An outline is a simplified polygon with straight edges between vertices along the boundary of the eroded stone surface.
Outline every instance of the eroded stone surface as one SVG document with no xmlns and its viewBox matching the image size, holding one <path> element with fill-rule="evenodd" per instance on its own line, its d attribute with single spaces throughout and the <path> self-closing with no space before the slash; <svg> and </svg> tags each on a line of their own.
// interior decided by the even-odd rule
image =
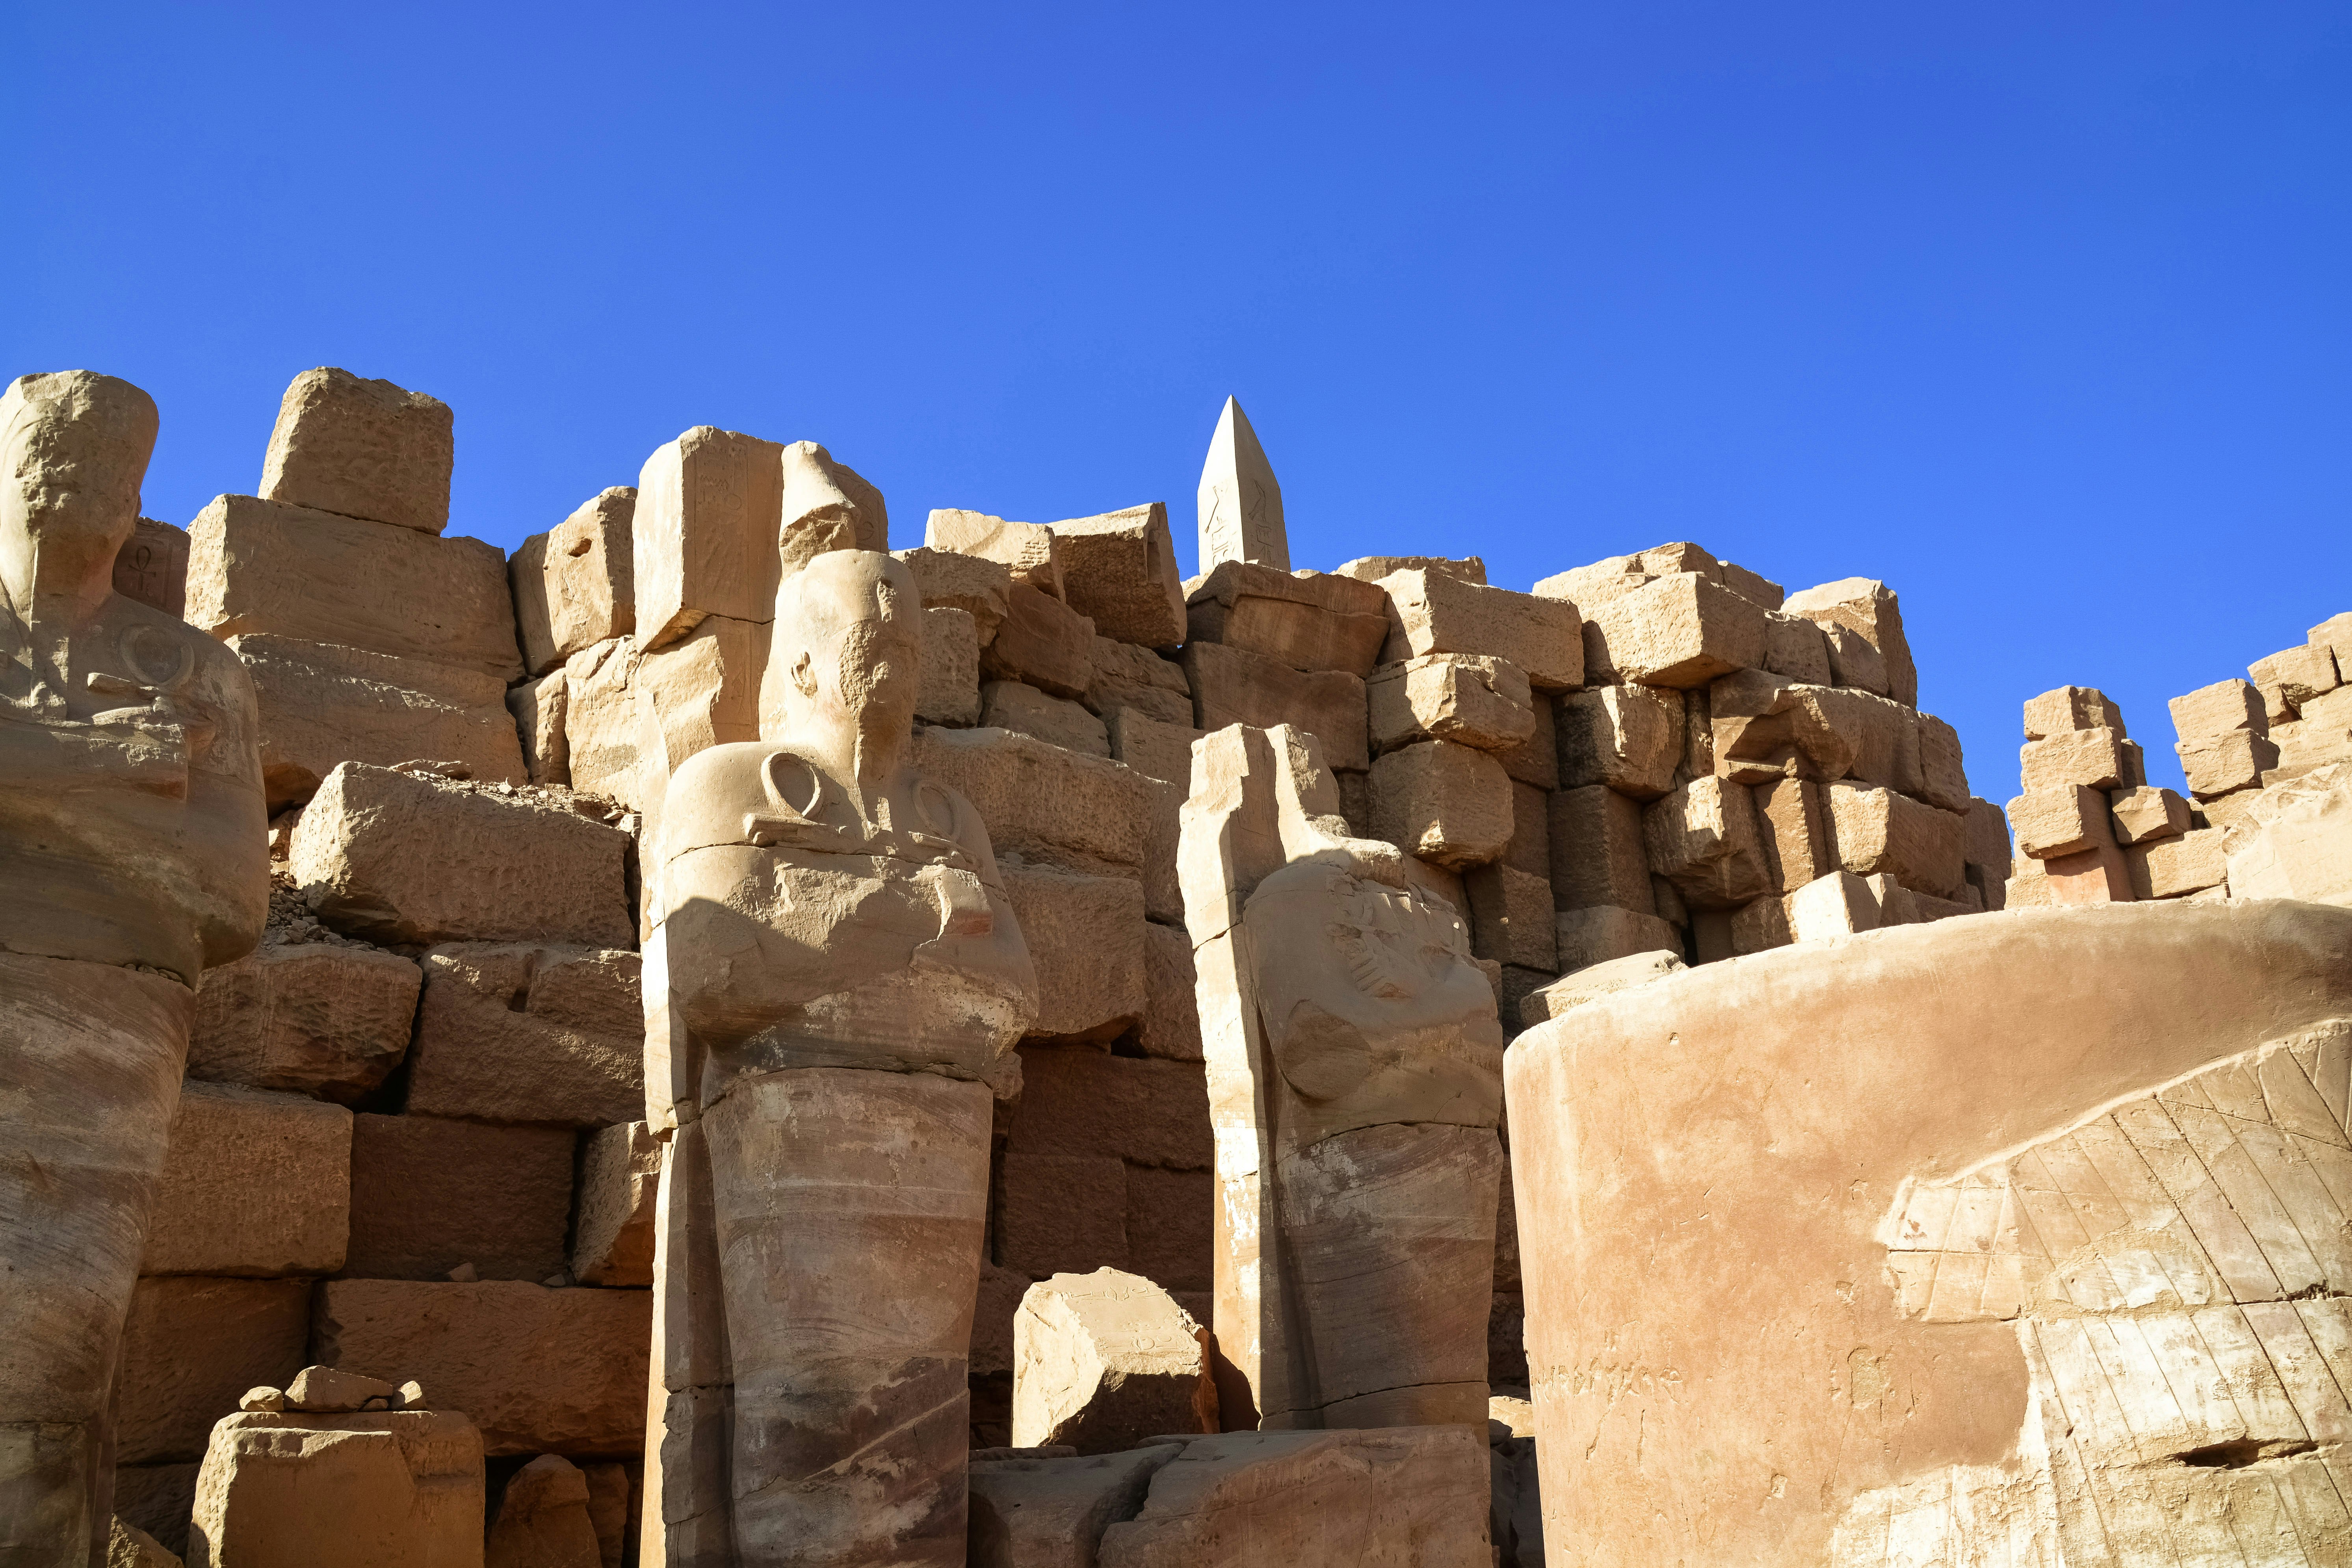
<svg viewBox="0 0 2352 1568">
<path fill-rule="evenodd" d="M 1104 1454 L 1141 1446 L 1156 1433 L 1217 1431 L 1216 1391 L 1211 1375 L 1208 1331 L 1150 1279 L 1105 1268 L 1087 1275 L 1059 1274 L 1028 1288 L 1014 1320 L 1013 1438 L 1015 1447 L 1066 1443 L 1082 1454 Z"/>
<path fill-rule="evenodd" d="M 259 492 L 265 499 L 438 535 L 446 525 L 454 451 L 454 419 L 449 406 L 428 395 L 329 366 L 299 374 L 286 391 L 266 454 Z"/>
<path fill-rule="evenodd" d="M 215 1426 L 198 1477 L 189 1562 L 209 1568 L 307 1568 L 324 1562 L 353 1564 L 355 1568 L 431 1568 L 480 1561 L 484 1489 L 483 1437 L 465 1416 L 453 1411 L 403 1411 L 345 1414 L 237 1413 Z"/>
</svg>

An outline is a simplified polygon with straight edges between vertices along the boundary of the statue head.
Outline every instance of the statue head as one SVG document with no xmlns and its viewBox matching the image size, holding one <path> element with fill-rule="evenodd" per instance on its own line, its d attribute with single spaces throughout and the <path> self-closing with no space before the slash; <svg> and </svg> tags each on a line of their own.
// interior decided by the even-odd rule
<svg viewBox="0 0 2352 1568">
<path fill-rule="evenodd" d="M 866 735 L 904 738 L 910 734 L 919 694 L 922 607 L 919 591 L 908 567 L 881 551 L 840 550 L 820 552 L 783 581 L 777 596 L 770 659 L 782 732 L 766 738 Z"/>
<path fill-rule="evenodd" d="M 121 546 L 135 528 L 143 477 L 158 429 L 158 410 L 147 394 L 127 382 L 84 370 L 20 376 L 0 396 L 0 565 L 5 565 L 11 589 L 21 594 L 30 584 L 17 579 L 37 555 L 46 579 L 58 585 L 85 577 L 106 578 Z"/>
</svg>

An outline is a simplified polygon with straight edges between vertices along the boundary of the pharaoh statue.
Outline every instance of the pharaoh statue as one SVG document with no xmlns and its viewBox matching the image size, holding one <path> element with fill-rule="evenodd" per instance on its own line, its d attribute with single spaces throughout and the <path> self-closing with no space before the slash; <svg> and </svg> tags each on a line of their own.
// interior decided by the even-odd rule
<svg viewBox="0 0 2352 1568">
<path fill-rule="evenodd" d="M 110 1385 L 182 1077 L 198 975 L 252 949 L 266 921 L 268 884 L 255 693 L 236 655 L 204 633 L 111 591 L 112 562 L 134 527 L 158 414 L 143 391 L 117 379 L 78 371 L 19 377 L 0 398 L 0 1563 L 77 1565 L 103 1559 L 110 1511 Z"/>
<path fill-rule="evenodd" d="M 692 757 L 671 777 L 661 829 L 658 925 L 647 945 L 648 1079 L 656 1122 L 669 1122 L 656 1259 L 656 1408 L 648 1429 L 648 1564 L 961 1564 L 965 1542 L 966 1364 L 982 1244 L 994 1074 L 1035 1013 L 1035 975 L 979 816 L 961 795 L 922 777 L 908 761 L 919 679 L 920 597 L 908 568 L 878 552 L 842 548 L 814 554 L 778 589 L 761 741 L 717 745 Z"/>
<path fill-rule="evenodd" d="M 1220 1401 L 1227 1428 L 1361 1427 L 1485 1421 L 1486 1341 L 1499 1182 L 1502 1037 L 1490 982 L 1469 956 L 1466 929 L 1452 906 L 1412 883 L 1395 847 L 1349 837 L 1314 738 L 1289 728 L 1232 727 L 1195 742 L 1192 792 L 1183 808 L 1179 865 L 1195 961 L 1218 1178 L 1214 1310 Z"/>
</svg>

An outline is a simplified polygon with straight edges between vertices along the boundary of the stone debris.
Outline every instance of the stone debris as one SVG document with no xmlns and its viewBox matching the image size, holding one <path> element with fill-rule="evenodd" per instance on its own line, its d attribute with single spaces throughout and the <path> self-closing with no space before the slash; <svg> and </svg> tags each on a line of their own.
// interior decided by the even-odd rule
<svg viewBox="0 0 2352 1568">
<path fill-rule="evenodd" d="M 1014 1320 L 1013 1436 L 1014 1446 L 1066 1445 L 1078 1454 L 1106 1454 L 1138 1446 L 1155 1433 L 1217 1431 L 1218 1400 L 1212 1376 L 1208 1331 L 1149 1279 L 1107 1268 L 1086 1275 L 1059 1273 L 1027 1289 Z"/>
</svg>

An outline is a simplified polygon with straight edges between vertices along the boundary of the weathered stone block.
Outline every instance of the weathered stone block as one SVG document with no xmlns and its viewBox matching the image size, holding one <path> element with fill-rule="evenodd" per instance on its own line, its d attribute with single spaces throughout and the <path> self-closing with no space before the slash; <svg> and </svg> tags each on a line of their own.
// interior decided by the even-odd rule
<svg viewBox="0 0 2352 1568">
<path fill-rule="evenodd" d="M 1750 787 L 1769 889 L 1784 894 L 1812 881 L 1832 866 L 1820 785 L 1811 780 L 1785 778 Z"/>
<path fill-rule="evenodd" d="M 307 1280 L 172 1276 L 140 1280 L 123 1329 L 116 1408 L 115 1449 L 119 1464 L 140 1465 L 201 1460 L 214 1423 L 236 1410 L 240 1397 L 256 1385 L 281 1386 L 301 1369 L 308 1344 L 310 1286 Z"/>
<path fill-rule="evenodd" d="M 1387 596 L 1374 584 L 1349 575 L 1311 573 L 1300 575 L 1254 562 L 1228 561 L 1216 563 L 1192 590 L 1187 606 L 1188 639 L 1222 644 L 1256 653 L 1304 672 L 1338 670 L 1361 678 L 1370 675 L 1389 634 Z"/>
<path fill-rule="evenodd" d="M 565 664 L 565 742 L 570 785 L 576 793 L 602 797 L 641 809 L 645 803 L 641 768 L 643 728 L 635 692 L 635 679 L 641 658 L 632 638 L 619 638 L 574 654 Z"/>
<path fill-rule="evenodd" d="M 115 1516 L 150 1534 L 163 1549 L 184 1554 L 189 1546 L 188 1536 L 199 1465 L 194 1461 L 142 1466 L 121 1465 L 113 1478 Z"/>
<path fill-rule="evenodd" d="M 2082 785 L 2060 784 L 2029 792 L 2009 802 L 2008 816 L 2015 830 L 2017 848 L 2025 855 L 2042 859 L 2079 854 L 2108 836 L 2110 830 L 2099 820 L 2106 816 L 2106 799 L 2101 793 Z"/>
<path fill-rule="evenodd" d="M 1104 1155 L 1041 1155 L 1009 1152 L 1002 1157 L 993 1194 L 990 1229 L 997 1263 L 1027 1278 L 1106 1268 L 1125 1268 L 1129 1263 L 1125 1194 L 1129 1167 L 1115 1157 Z"/>
<path fill-rule="evenodd" d="M 1885 672 L 1887 696 L 1895 702 L 1916 708 L 1917 701 L 1917 674 L 1905 635 L 1897 596 L 1882 583 L 1862 578 L 1850 578 L 1812 587 L 1789 596 L 1780 607 L 1785 612 L 1805 616 L 1825 628 L 1837 624 L 1856 632 L 1879 654 Z"/>
<path fill-rule="evenodd" d="M 202 976 L 186 1068 L 191 1078 L 312 1095 L 349 1106 L 382 1082 L 407 1051 L 422 976 L 417 963 L 403 956 L 371 947 L 316 942 L 303 944 L 267 943 L 232 964 L 209 970 Z"/>
<path fill-rule="evenodd" d="M 413 1114 L 587 1128 L 613 1125 L 642 1113 L 643 1029 L 639 957 L 635 952 L 521 943 L 457 943 L 437 947 L 425 956 L 424 989 L 412 1050 L 406 1108 Z"/>
<path fill-rule="evenodd" d="M 1531 694 L 1535 725 L 1527 742 L 1496 754 L 1514 784 L 1523 784 L 1546 792 L 1560 788 L 1556 719 L 1559 697 L 1547 691 Z"/>
<path fill-rule="evenodd" d="M 1195 971 L 1190 937 L 1181 928 L 1149 922 L 1145 929 L 1146 1008 L 1138 1041 L 1147 1056 L 1194 1063 L 1202 1060 L 1202 1046 L 1194 990 Z"/>
<path fill-rule="evenodd" d="M 891 552 L 914 574 L 924 608 L 954 608 L 971 616 L 980 647 L 991 641 L 1009 609 L 1007 595 L 1012 578 L 1003 563 L 973 554 L 925 547 Z"/>
<path fill-rule="evenodd" d="M 350 1158 L 351 1243 L 343 1272 L 354 1278 L 440 1280 L 467 1264 L 484 1279 L 540 1281 L 563 1269 L 572 1187 L 574 1139 L 564 1128 L 491 1126 L 425 1115 L 361 1115 L 354 1119 Z"/>
<path fill-rule="evenodd" d="M 1763 668 L 1793 682 L 1821 686 L 1832 685 L 1833 678 L 1826 639 L 1819 625 L 1801 616 L 1775 612 L 1767 615 L 1766 647 Z"/>
<path fill-rule="evenodd" d="M 482 1436 L 462 1415 L 447 1411 L 403 1410 L 329 1415 L 264 1412 L 231 1414 L 214 1429 L 199 1474 L 191 1533 L 194 1561 L 208 1567 L 298 1568 L 328 1562 L 414 1568 L 480 1562 L 485 1489 Z"/>
<path fill-rule="evenodd" d="M 1557 703 L 1556 718 L 1560 787 L 1570 789 L 1602 784 L 1637 800 L 1653 800 L 1671 790 L 1685 748 L 1685 700 L 1679 692 L 1651 686 L 1615 684 L 1561 695 Z"/>
<path fill-rule="evenodd" d="M 2226 887 L 2228 878 L 2223 829 L 2209 827 L 2194 830 L 2176 837 L 2135 845 L 2126 852 L 2137 899 L 2175 899 L 2209 889 Z"/>
<path fill-rule="evenodd" d="M 2237 731 L 2262 735 L 2267 727 L 2261 695 L 2250 682 L 2235 678 L 2220 681 L 2171 700 L 2168 705 L 2178 734 L 2183 743 L 2206 742 Z"/>
<path fill-rule="evenodd" d="M 961 608 L 938 605 L 925 608 L 920 670 L 921 684 L 916 708 L 917 719 L 928 723 L 969 726 L 981 721 L 982 701 L 979 676 L 979 638 L 972 616 Z"/>
<path fill-rule="evenodd" d="M 348 1240 L 352 1113 L 344 1108 L 299 1096 L 192 1081 L 184 1084 L 141 1264 L 144 1275 L 189 1274 L 254 1277 L 330 1274 L 342 1267 Z"/>
<path fill-rule="evenodd" d="M 986 822 L 994 852 L 1084 874 L 1140 877 L 1146 859 L 1153 801 L 1153 781 L 1128 767 L 1057 748 L 1025 735 L 997 730 L 961 731 L 928 727 L 918 729 L 910 760 L 920 772 L 965 795 Z"/>
<path fill-rule="evenodd" d="M 298 374 L 285 393 L 266 453 L 260 491 L 264 499 L 437 535 L 446 526 L 454 452 L 454 418 L 446 404 L 385 381 L 363 379 L 341 369 L 323 367 Z"/>
<path fill-rule="evenodd" d="M 1944 810 L 1965 814 L 1971 797 L 1964 769 L 1961 746 L 1958 733 L 1949 723 L 1933 715 L 1921 713 L 1916 718 L 1919 760 L 1919 798 Z"/>
<path fill-rule="evenodd" d="M 635 630 L 634 563 L 632 529 L 637 494 L 633 487 L 609 487 L 583 503 L 553 529 L 527 538 L 508 563 L 526 670 L 532 675 L 546 675 L 580 650 Z"/>
<path fill-rule="evenodd" d="M 646 786 L 650 791 L 656 778 L 663 784 L 687 759 L 714 745 L 758 739 L 763 675 L 769 649 L 769 624 L 712 614 L 700 619 L 692 629 L 659 648 L 641 649 L 629 681 L 636 700 L 641 765 L 654 771 Z"/>
<path fill-rule="evenodd" d="M 1097 1562 L 1101 1535 L 1110 1524 L 1132 1519 L 1141 1507 L 1151 1475 L 1181 1449 L 1167 1443 L 1123 1452 L 1091 1455 L 1009 1453 L 986 1459 L 976 1454 L 971 1467 L 968 1568 L 1088 1568 Z"/>
<path fill-rule="evenodd" d="M 1006 864 L 1000 867 L 1006 897 L 1017 916 L 1037 975 L 1039 1007 L 1030 1037 L 1053 1040 L 1107 1041 L 1123 1033 L 1142 1018 L 1147 1004 L 1144 929 L 1147 923 L 1142 885 L 1128 878 L 1091 876 Z"/>
<path fill-rule="evenodd" d="M 1266 729 L 1285 722 L 1312 734 L 1321 742 L 1326 764 L 1335 769 L 1363 770 L 1370 767 L 1365 682 L 1346 671 L 1301 672 L 1265 656 L 1214 643 L 1196 641 L 1185 644 L 1181 662 L 1194 697 L 1197 727 L 1209 733 L 1236 723 Z"/>
<path fill-rule="evenodd" d="M 1017 680 L 991 680 L 981 687 L 981 724 L 1021 732 L 1067 750 L 1102 757 L 1110 756 L 1108 736 L 1102 721 L 1075 700 L 1052 696 Z"/>
<path fill-rule="evenodd" d="M 1208 1332 L 1150 1279 L 1106 1268 L 1088 1274 L 1059 1273 L 1027 1289 L 1014 1321 L 1013 1445 L 1068 1445 L 1082 1454 L 1111 1453 L 1135 1447 L 1157 1434 L 1215 1431 L 1218 1397 L 1211 1377 Z"/>
<path fill-rule="evenodd" d="M 1643 838 L 1642 806 L 1631 798 L 1598 784 L 1558 792 L 1550 796 L 1549 833 L 1555 907 L 1563 910 L 1611 905 L 1648 917 L 1655 910 Z"/>
<path fill-rule="evenodd" d="M 1007 1152 L 1057 1157 L 1114 1157 L 1134 1164 L 1177 1170 L 1209 1171 L 1213 1163 L 1204 1071 L 1198 1063 L 1118 1057 L 1089 1049 L 1025 1045 L 1019 1049 L 1024 1066 L 1024 1091 L 1008 1136 Z"/>
<path fill-rule="evenodd" d="M 1557 964 L 1557 931 L 1549 881 L 1498 863 L 1472 868 L 1463 877 L 1474 955 L 1526 969 L 1551 972 Z"/>
<path fill-rule="evenodd" d="M 1186 639 L 1186 611 L 1182 574 L 1175 558 L 1164 503 L 1153 502 L 1101 515 L 1057 521 L 1049 526 L 1061 560 L 1064 593 L 1072 608 L 1092 619 L 1099 635 L 1145 647 L 1173 647 Z"/>
<path fill-rule="evenodd" d="M 706 616 L 719 616 L 747 623 L 766 623 L 772 616 L 780 572 L 778 543 L 782 524 L 782 446 L 748 435 L 699 425 L 656 449 L 641 468 L 631 531 L 635 640 L 642 650 L 659 649 L 688 636 Z"/>
<path fill-rule="evenodd" d="M 2021 748 L 2021 784 L 2025 793 L 2073 784 L 2100 790 L 2119 786 L 2126 770 L 2120 731 L 2105 729 L 2059 731 L 2042 740 L 2030 742 Z"/>
<path fill-rule="evenodd" d="M 1189 713 L 1181 724 L 1165 722 L 1133 708 L 1114 708 L 1105 716 L 1111 757 L 1150 778 L 1182 788 L 1189 785 L 1192 744 L 1202 732 L 1192 727 Z"/>
<path fill-rule="evenodd" d="M 935 509 L 928 515 L 924 548 L 974 556 L 1005 566 L 1012 583 L 1026 584 L 1060 600 L 1065 595 L 1061 547 L 1052 527 L 1008 520 L 964 509 Z"/>
<path fill-rule="evenodd" d="M 564 722 L 568 699 L 568 681 L 563 668 L 508 689 L 504 701 L 519 736 L 524 769 L 531 784 L 562 787 L 570 786 L 569 749 Z"/>
<path fill-rule="evenodd" d="M 1121 708 L 1136 710 L 1162 722 L 1190 728 L 1195 721 L 1190 685 L 1182 666 L 1149 649 L 1097 636 L 1094 648 L 1093 680 L 1084 699 L 1087 708 L 1107 721 Z"/>
<path fill-rule="evenodd" d="M 2175 748 L 2191 794 L 2200 798 L 2225 794 L 2260 783 L 2263 773 L 2278 764 L 2278 749 L 2265 735 L 2248 731 L 2233 731 L 2176 743 Z"/>
<path fill-rule="evenodd" d="M 184 619 L 190 539 L 186 531 L 158 520 L 141 517 L 118 552 L 113 567 L 111 581 L 113 591 L 175 619 Z"/>
<path fill-rule="evenodd" d="M 1859 877 L 1883 873 L 1916 891 L 1945 899 L 1956 898 L 1965 879 L 1963 868 L 1967 825 L 1965 817 L 1916 802 L 1894 791 L 1842 782 L 1827 786 L 1825 823 L 1837 865 Z"/>
<path fill-rule="evenodd" d="M 1486 586 L 1488 579 L 1483 557 L 1453 558 L 1412 555 L 1409 556 L 1370 556 L 1356 558 L 1334 569 L 1336 574 L 1372 583 L 1400 571 L 1424 570 L 1455 577 L 1463 582 Z"/>
<path fill-rule="evenodd" d="M 436 1405 L 471 1415 L 491 1457 L 546 1452 L 635 1457 L 644 1445 L 651 1292 L 590 1289 L 553 1289 L 515 1281 L 467 1283 L 332 1279 L 320 1286 L 314 1305 L 312 1355 L 320 1363 L 384 1379 L 418 1379 Z"/>
<path fill-rule="evenodd" d="M 1007 589 L 1007 613 L 995 636 L 982 650 L 981 666 L 984 678 L 1022 681 L 1055 696 L 1076 699 L 1085 695 L 1093 679 L 1093 648 L 1097 637 L 1091 620 L 1045 592 L 1016 579 Z"/>
<path fill-rule="evenodd" d="M 2029 740 L 2041 740 L 2075 731 L 2108 730 L 2122 737 L 2127 731 L 2118 708 L 2099 689 L 2063 685 L 2027 700 L 2023 712 L 2024 733 Z"/>
<path fill-rule="evenodd" d="M 1512 836 L 1506 845 L 1501 862 L 1548 882 L 1551 874 L 1549 825 L 1550 812 L 1548 794 L 1540 788 L 1512 780 Z"/>
<path fill-rule="evenodd" d="M 1665 952 L 1681 955 L 1685 944 L 1680 930 L 1657 917 L 1607 904 L 1559 911 L 1556 920 L 1559 967 L 1563 977 L 1599 964 L 1640 954 Z"/>
<path fill-rule="evenodd" d="M 2258 660 L 2248 668 L 2251 680 L 2266 694 L 2273 690 L 2290 710 L 2299 711 L 2306 702 L 2339 686 L 2339 671 L 2332 647 L 2307 644 L 2285 649 Z"/>
<path fill-rule="evenodd" d="M 2352 770 L 2339 764 L 2321 769 L 2272 789 L 2256 792 L 2228 831 L 2228 874 L 2231 895 L 2237 900 L 2290 899 L 2341 904 L 2352 903 Z M 2210 819 L 2213 802 L 2204 809 Z"/>
<path fill-rule="evenodd" d="M 1583 632 L 1584 661 L 1591 685 L 1633 683 L 1684 689 L 1698 687 L 1739 669 L 1761 667 L 1767 647 L 1765 610 L 1698 573 L 1680 573 L 1654 579 L 1624 595 L 1594 606 Z"/>
<path fill-rule="evenodd" d="M 332 771 L 303 814 L 290 846 L 291 872 L 320 920 L 340 931 L 383 942 L 425 944 L 443 941 L 531 938 L 618 947 L 633 946 L 634 926 L 624 879 L 629 836 L 581 816 L 552 795 L 526 796 L 383 768 L 345 763 Z"/>
<path fill-rule="evenodd" d="M 248 497 L 223 495 L 207 506 L 191 526 L 187 620 L 217 637 L 265 634 L 456 666 L 507 683 L 523 675 L 503 553 L 479 540 L 434 535 Z"/>
<path fill-rule="evenodd" d="M 1422 858 L 1456 869 L 1490 862 L 1499 857 L 1510 838 L 1512 802 L 1510 781 L 1498 762 L 1484 752 L 1433 739 L 1391 752 L 1374 760 L 1370 772 L 1371 803 L 1375 834 Z"/>
<path fill-rule="evenodd" d="M 654 1281 L 655 1217 L 661 1166 L 662 1145 L 646 1122 L 633 1121 L 598 1130 L 583 1140 L 570 1267 L 572 1277 L 581 1284 L 608 1287 L 650 1286 Z"/>
<path fill-rule="evenodd" d="M 1470 584 L 1446 573 L 1408 569 L 1380 581 L 1388 597 L 1389 636 L 1381 657 L 1390 663 L 1434 653 L 1485 654 L 1507 660 L 1523 671 L 1533 689 L 1549 691 L 1578 687 L 1586 679 L 1586 652 L 1578 606 L 1567 601 Z"/>
<path fill-rule="evenodd" d="M 1524 674 L 1507 661 L 1490 656 L 1432 655 L 1378 668 L 1366 686 L 1371 745 L 1375 752 L 1386 752 L 1423 740 L 1442 740 L 1484 751 L 1504 752 L 1526 743 L 1535 730 L 1533 700 Z"/>
<path fill-rule="evenodd" d="M 600 1568 L 602 1558 L 597 1532 L 590 1515 L 590 1494 L 587 1478 L 581 1469 L 561 1456 L 544 1455 L 525 1464 L 508 1482 L 490 1527 L 485 1550 L 485 1568 Z"/>
<path fill-rule="evenodd" d="M 1643 809 L 1643 829 L 1649 867 L 1673 883 L 1692 910 L 1724 910 L 1738 907 L 1770 890 L 1766 854 L 1748 789 L 1710 775 L 1697 778 Z"/>
</svg>

